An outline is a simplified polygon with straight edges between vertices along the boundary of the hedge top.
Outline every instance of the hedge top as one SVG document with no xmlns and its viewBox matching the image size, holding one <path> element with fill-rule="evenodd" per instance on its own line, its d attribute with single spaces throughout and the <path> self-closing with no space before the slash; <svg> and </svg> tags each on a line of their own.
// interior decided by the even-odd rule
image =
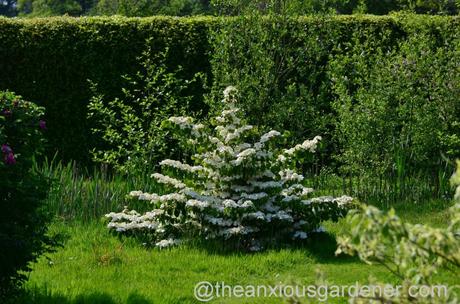
<svg viewBox="0 0 460 304">
<path fill-rule="evenodd" d="M 8 24 L 14 24 L 28 26 L 44 26 L 52 24 L 67 24 L 90 25 L 104 25 L 117 23 L 118 24 L 134 24 L 143 25 L 156 23 L 160 24 L 165 23 L 174 23 L 189 24 L 204 23 L 209 24 L 224 19 L 230 20 L 238 17 L 224 17 L 202 16 L 185 17 L 173 16 L 130 17 L 116 15 L 114 16 L 75 17 L 65 16 L 25 18 L 11 18 L 0 16 L 0 22 L 1 26 Z M 330 20 L 343 23 L 353 23 L 357 22 L 362 23 L 386 23 L 390 22 L 403 23 L 408 23 L 409 19 L 414 24 L 443 23 L 449 20 L 452 23 L 457 24 L 460 19 L 460 15 L 452 16 L 411 14 L 405 13 L 395 13 L 395 14 L 379 16 L 379 15 L 360 14 L 348 15 L 331 15 L 327 16 L 311 15 L 297 17 L 293 18 L 303 22 L 307 22 L 315 20 Z"/>
</svg>

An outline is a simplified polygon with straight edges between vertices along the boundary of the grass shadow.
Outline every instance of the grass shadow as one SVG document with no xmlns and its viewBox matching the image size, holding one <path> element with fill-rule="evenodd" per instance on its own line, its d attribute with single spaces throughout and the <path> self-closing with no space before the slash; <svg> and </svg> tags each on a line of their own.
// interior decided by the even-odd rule
<svg viewBox="0 0 460 304">
<path fill-rule="evenodd" d="M 293 250 L 299 250 L 305 252 L 305 255 L 319 263 L 340 264 L 359 261 L 358 258 L 342 254 L 337 256 L 335 253 L 337 248 L 337 242 L 334 234 L 323 232 L 316 232 L 312 233 L 309 233 L 307 239 L 301 243 L 290 240 L 277 242 L 265 247 L 261 252 L 252 252 L 242 247 L 239 248 L 223 241 L 198 240 L 190 241 L 183 245 L 187 246 L 189 248 L 203 250 L 207 252 L 207 254 L 214 255 L 224 256 L 228 257 L 262 253 L 268 251 Z"/>
<path fill-rule="evenodd" d="M 316 233 L 310 233 L 309 237 L 305 243 L 296 247 L 306 250 L 305 251 L 318 263 L 341 264 L 351 262 L 355 262 L 359 260 L 358 258 L 342 254 L 337 256 L 335 253 L 338 246 L 336 239 L 334 235 L 326 232 L 320 232 Z"/>
<path fill-rule="evenodd" d="M 106 293 L 99 292 L 77 295 L 75 298 L 71 299 L 63 295 L 49 292 L 46 288 L 33 288 L 33 289 L 25 291 L 21 296 L 7 303 L 16 304 L 27 304 L 31 303 L 38 304 L 116 304 L 121 302 L 119 301 L 115 301 L 112 296 Z M 143 296 L 134 292 L 129 294 L 127 298 L 123 303 L 130 304 L 149 304 L 154 303 Z"/>
</svg>

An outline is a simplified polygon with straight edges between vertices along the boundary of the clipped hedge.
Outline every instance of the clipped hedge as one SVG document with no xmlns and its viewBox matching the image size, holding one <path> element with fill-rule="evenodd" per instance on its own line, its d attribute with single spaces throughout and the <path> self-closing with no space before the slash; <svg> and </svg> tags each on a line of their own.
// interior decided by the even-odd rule
<svg viewBox="0 0 460 304">
<path fill-rule="evenodd" d="M 48 140 L 52 148 L 49 153 L 58 150 L 61 158 L 85 161 L 90 159 L 89 150 L 97 140 L 91 137 L 91 132 L 86 117 L 86 107 L 92 95 L 88 79 L 98 83 L 100 91 L 110 98 L 120 94 L 122 83 L 122 75 L 135 73 L 140 67 L 137 59 L 145 48 L 145 39 L 153 36 L 154 49 L 162 50 L 166 47 L 170 48 L 169 64 L 173 66 L 182 65 L 185 73 L 209 70 L 207 34 L 208 18 L 183 19 L 175 18 L 63 18 L 41 19 L 12 19 L 0 18 L 0 89 L 8 89 L 36 102 L 47 109 L 47 119 L 49 127 Z"/>
<path fill-rule="evenodd" d="M 91 96 L 88 79 L 99 84 L 99 89 L 109 98 L 119 95 L 123 83 L 121 75 L 134 73 L 140 68 L 137 59 L 145 48 L 145 38 L 151 38 L 155 49 L 162 50 L 165 46 L 170 48 L 169 65 L 173 68 L 179 65 L 184 66 L 185 78 L 201 70 L 211 76 L 210 59 L 220 49 L 212 50 L 208 37 L 211 29 L 219 24 L 217 18 L 205 17 L 182 18 L 172 17 L 130 18 L 114 17 L 79 18 L 60 17 L 44 19 L 12 19 L 0 18 L 0 89 L 9 89 L 46 107 L 49 127 L 48 140 L 51 145 L 50 151 L 59 150 L 61 158 L 85 161 L 90 157 L 88 152 L 98 140 L 92 136 L 86 117 L 87 105 Z M 327 18 L 315 17 L 303 17 L 298 20 L 297 30 L 314 28 L 320 30 L 318 41 L 321 45 L 317 54 L 309 55 L 312 61 L 318 63 L 320 71 L 315 76 L 326 90 L 321 100 L 326 103 L 333 101 L 334 93 L 326 84 L 333 83 L 327 70 L 329 61 L 353 48 L 353 44 L 360 43 L 372 53 L 376 41 L 382 45 L 397 46 L 399 42 L 420 31 L 428 32 L 439 46 L 457 41 L 460 30 L 460 18 L 439 16 L 409 16 L 395 15 L 382 17 L 370 16 L 340 16 Z M 321 106 L 323 110 L 333 112 L 332 108 L 326 104 Z M 199 89 L 194 94 L 199 97 L 203 92 Z M 300 73 L 309 73 L 308 69 L 300 69 Z M 358 42 L 353 34 L 359 33 Z M 300 79 L 309 75 L 296 75 Z M 373 43 L 367 44 L 370 39 Z"/>
</svg>

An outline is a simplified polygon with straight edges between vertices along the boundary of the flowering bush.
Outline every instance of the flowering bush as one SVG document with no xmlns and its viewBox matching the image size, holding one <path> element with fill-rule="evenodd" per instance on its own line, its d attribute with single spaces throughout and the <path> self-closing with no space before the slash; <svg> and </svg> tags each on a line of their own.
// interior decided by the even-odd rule
<svg viewBox="0 0 460 304">
<path fill-rule="evenodd" d="M 28 166 L 33 154 L 42 152 L 44 140 L 42 134 L 46 127 L 46 122 L 40 118 L 44 115 L 44 109 L 32 103 L 24 101 L 10 92 L 0 92 L 0 141 L 2 157 L 0 168 L 12 168 L 11 165 L 21 166 L 25 165 Z M 22 161 L 18 163 L 18 158 Z"/>
<path fill-rule="evenodd" d="M 200 123 L 194 124 L 191 117 L 170 117 L 167 123 L 178 126 L 178 133 L 187 139 L 186 143 L 192 146 L 196 153 L 193 157 L 195 164 L 191 165 L 168 159 L 160 161 L 165 174 L 155 173 L 151 176 L 159 183 L 165 186 L 166 194 L 162 195 L 133 191 L 130 195 L 149 202 L 154 210 L 141 214 L 134 210 L 125 209 L 120 213 L 112 213 L 105 215 L 110 219 L 109 228 L 121 232 L 152 231 L 157 247 L 165 247 L 177 244 L 186 232 L 194 235 L 198 234 L 206 239 L 224 239 L 228 245 L 233 241 L 236 246 L 251 250 L 260 250 L 266 243 L 289 239 L 306 239 L 309 233 L 320 228 L 321 221 L 330 219 L 336 220 L 344 215 L 352 198 L 347 196 L 337 198 L 329 197 L 310 198 L 313 189 L 304 187 L 301 183 L 304 177 L 294 171 L 297 161 L 304 155 L 314 152 L 321 138 L 317 136 L 312 140 L 308 140 L 289 149 L 278 149 L 275 142 L 282 138 L 279 132 L 271 131 L 258 137 L 255 127 L 244 124 L 241 111 L 235 106 L 237 91 L 231 86 L 224 91 L 224 108 L 220 115 L 213 119 L 213 130 Z"/>
<path fill-rule="evenodd" d="M 33 261 L 42 253 L 48 250 L 53 242 L 49 237 L 45 236 L 47 217 L 40 208 L 49 188 L 49 182 L 40 175 L 32 170 L 33 157 L 41 153 L 44 141 L 42 134 L 46 127 L 45 121 L 40 119 L 45 110 L 30 102 L 24 101 L 17 96 L 10 92 L 0 92 L 0 142 L 1 146 L 0 175 L 0 234 L 0 299 L 11 297 L 11 292 L 26 279 L 24 272 L 29 270 L 28 264 Z"/>
<path fill-rule="evenodd" d="M 451 180 L 453 184 L 457 186 L 455 197 L 457 202 L 451 209 L 451 220 L 447 228 L 434 228 L 420 224 L 414 225 L 402 222 L 392 209 L 387 213 L 383 212 L 372 206 L 362 206 L 362 210 L 349 215 L 348 220 L 352 228 L 349 234 L 340 238 L 337 253 L 345 253 L 351 255 L 358 255 L 360 259 L 370 264 L 375 263 L 383 265 L 403 281 L 403 289 L 391 298 L 375 298 L 366 297 L 353 299 L 352 303 L 458 303 L 458 291 L 451 287 L 447 293 L 440 298 L 436 295 L 431 295 L 427 297 L 414 298 L 409 291 L 410 285 L 432 285 L 434 276 L 440 268 L 447 268 L 455 272 L 460 271 L 460 161 L 457 161 L 458 170 Z"/>
</svg>

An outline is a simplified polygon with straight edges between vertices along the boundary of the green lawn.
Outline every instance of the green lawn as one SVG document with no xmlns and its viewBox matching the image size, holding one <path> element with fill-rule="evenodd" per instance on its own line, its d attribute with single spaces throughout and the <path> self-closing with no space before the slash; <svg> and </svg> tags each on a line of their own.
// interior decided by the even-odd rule
<svg viewBox="0 0 460 304">
<path fill-rule="evenodd" d="M 62 232 L 68 235 L 64 247 L 35 264 L 26 287 L 28 294 L 20 302 L 25 303 L 197 303 L 193 293 L 195 284 L 201 281 L 224 282 L 228 285 L 293 284 L 312 284 L 316 278 L 316 270 L 321 270 L 330 284 L 351 285 L 358 281 L 363 283 L 371 275 L 386 283 L 397 284 L 397 280 L 380 266 L 365 265 L 355 258 L 334 256 L 335 246 L 335 237 L 341 230 L 346 229 L 344 223 L 326 223 L 326 227 L 330 234 L 318 235 L 311 239 L 309 244 L 299 248 L 269 250 L 254 254 L 236 253 L 224 254 L 217 251 L 190 245 L 163 250 L 148 249 L 133 239 L 120 239 L 108 233 L 103 223 L 94 222 L 90 224 L 66 223 L 54 223 L 51 230 Z M 423 206 L 402 207 L 398 209 L 402 217 L 410 221 L 442 226 L 448 222 L 447 203 L 430 203 Z M 239 299 L 235 298 L 220 298 L 212 303 L 279 303 L 284 301 L 279 298 Z M 440 283 L 456 284 L 456 274 L 440 273 L 436 281 Z M 327 303 L 345 303 L 347 299 L 337 299 Z"/>
</svg>

